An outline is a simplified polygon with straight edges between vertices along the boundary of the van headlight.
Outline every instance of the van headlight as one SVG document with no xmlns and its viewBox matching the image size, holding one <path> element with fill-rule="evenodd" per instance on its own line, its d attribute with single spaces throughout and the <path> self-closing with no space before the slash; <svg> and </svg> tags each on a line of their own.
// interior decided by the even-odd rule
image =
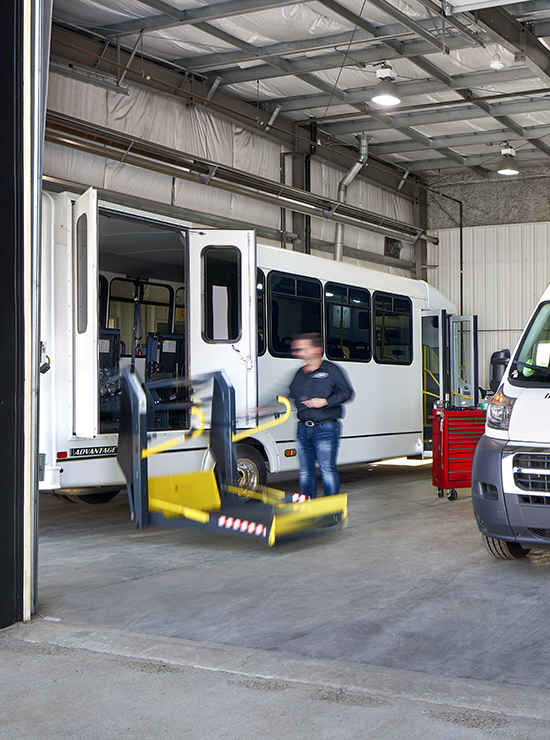
<svg viewBox="0 0 550 740">
<path fill-rule="evenodd" d="M 512 411 L 516 399 L 506 396 L 500 389 L 495 395 L 488 406 L 487 413 L 487 426 L 491 428 L 502 430 L 508 430 Z"/>
</svg>

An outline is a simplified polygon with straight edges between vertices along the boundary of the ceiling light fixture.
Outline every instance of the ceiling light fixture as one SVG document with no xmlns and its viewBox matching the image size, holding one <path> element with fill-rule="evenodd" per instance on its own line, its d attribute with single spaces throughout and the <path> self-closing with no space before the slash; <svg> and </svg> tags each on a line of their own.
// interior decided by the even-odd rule
<svg viewBox="0 0 550 740">
<path fill-rule="evenodd" d="M 401 101 L 398 95 L 397 87 L 394 81 L 396 78 L 396 73 L 390 65 L 384 63 L 380 68 L 376 70 L 376 77 L 380 80 L 375 88 L 372 100 L 375 104 L 387 107 L 398 105 Z"/>
<path fill-rule="evenodd" d="M 501 145 L 501 158 L 497 172 L 499 175 L 510 176 L 519 174 L 519 170 L 516 161 L 516 150 L 507 143 Z"/>
<path fill-rule="evenodd" d="M 489 67 L 495 70 L 499 70 L 504 68 L 505 64 L 501 59 L 499 54 L 494 54 L 492 61 L 489 63 Z"/>
</svg>

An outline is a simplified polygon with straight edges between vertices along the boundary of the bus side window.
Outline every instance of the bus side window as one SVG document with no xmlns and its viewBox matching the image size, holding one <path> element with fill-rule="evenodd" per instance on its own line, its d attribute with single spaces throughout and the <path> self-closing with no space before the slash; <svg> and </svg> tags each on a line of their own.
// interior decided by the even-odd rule
<svg viewBox="0 0 550 740">
<path fill-rule="evenodd" d="M 366 362 L 371 359 L 370 335 L 370 295 L 368 291 L 336 283 L 325 283 L 325 303 L 326 309 L 325 324 L 326 352 L 327 358 L 336 360 Z"/>
<path fill-rule="evenodd" d="M 206 247 L 202 252 L 203 264 L 203 294 L 204 298 L 203 315 L 203 339 L 207 342 L 234 342 L 239 340 L 241 333 L 241 253 L 233 247 L 225 246 L 221 247 Z"/>
<path fill-rule="evenodd" d="M 270 354 L 277 357 L 291 357 L 290 345 L 293 335 L 309 332 L 317 332 L 322 333 L 322 312 L 321 283 L 317 280 L 273 271 L 269 274 L 268 280 L 270 320 L 269 347 Z"/>
<path fill-rule="evenodd" d="M 374 332 L 374 354 L 376 362 L 397 365 L 407 365 L 412 363 L 412 303 L 409 297 L 385 293 L 375 292 L 374 297 L 374 319 L 375 323 Z"/>
</svg>

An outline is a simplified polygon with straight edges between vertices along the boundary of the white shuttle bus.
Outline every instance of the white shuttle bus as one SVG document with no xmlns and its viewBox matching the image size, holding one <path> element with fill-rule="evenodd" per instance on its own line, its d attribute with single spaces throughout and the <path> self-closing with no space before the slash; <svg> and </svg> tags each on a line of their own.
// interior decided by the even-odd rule
<svg viewBox="0 0 550 740">
<path fill-rule="evenodd" d="M 171 218 L 99 202 L 94 188 L 79 196 L 70 193 L 44 194 L 41 317 L 42 369 L 40 392 L 40 452 L 45 466 L 40 488 L 68 499 L 92 503 L 107 501 L 126 485 L 116 458 L 120 395 L 118 377 L 122 368 L 132 363 L 143 382 L 173 378 L 176 397 L 184 380 L 223 369 L 235 389 L 239 429 L 257 426 L 257 408 L 284 394 L 299 363 L 290 356 L 290 340 L 296 333 L 318 331 L 324 335 L 326 357 L 340 364 L 349 375 L 357 396 L 346 408 L 339 460 L 340 465 L 422 454 L 433 400 L 442 396 L 438 384 L 443 315 L 455 308 L 441 293 L 420 281 L 276 248 L 257 246 L 254 231 L 195 230 Z M 296 418 L 286 423 L 243 440 L 237 451 L 239 474 L 245 486 L 265 482 L 267 475 L 298 468 L 295 446 Z M 150 460 L 152 474 L 201 469 L 208 454 L 207 433 Z M 189 423 L 188 411 L 174 410 L 157 398 L 150 403 L 149 434 L 158 442 L 181 435 Z"/>
<path fill-rule="evenodd" d="M 472 478 L 472 496 L 476 520 L 488 550 L 496 557 L 502 559 L 522 558 L 532 549 L 550 549 L 550 286 L 548 286 L 535 309 L 510 359 L 510 353 L 507 349 L 494 353 L 491 359 L 491 390 L 496 392 L 488 408 L 485 434 L 478 444 L 474 458 Z"/>
</svg>

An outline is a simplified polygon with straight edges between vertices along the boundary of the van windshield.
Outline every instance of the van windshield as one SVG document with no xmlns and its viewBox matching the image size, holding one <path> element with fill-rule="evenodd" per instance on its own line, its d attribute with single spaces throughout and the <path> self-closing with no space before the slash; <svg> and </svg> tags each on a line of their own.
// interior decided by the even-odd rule
<svg viewBox="0 0 550 740">
<path fill-rule="evenodd" d="M 526 383 L 533 384 L 550 384 L 550 301 L 540 305 L 520 345 L 511 365 L 510 378 L 512 382 L 517 381 L 522 385 Z"/>
</svg>

